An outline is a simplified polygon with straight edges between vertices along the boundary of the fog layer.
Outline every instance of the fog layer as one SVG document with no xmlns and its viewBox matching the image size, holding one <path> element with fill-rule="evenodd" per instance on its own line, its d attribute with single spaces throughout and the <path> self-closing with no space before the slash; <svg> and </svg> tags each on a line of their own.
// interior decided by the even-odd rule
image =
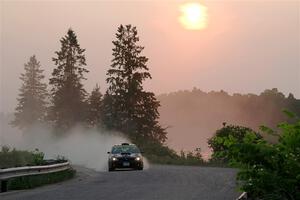
<svg viewBox="0 0 300 200">
<path fill-rule="evenodd" d="M 23 150 L 27 150 L 34 151 L 37 147 L 40 151 L 45 153 L 45 159 L 54 159 L 58 156 L 63 156 L 71 161 L 75 165 L 81 165 L 99 171 L 103 171 L 107 169 L 107 153 L 114 144 L 119 144 L 125 142 L 130 142 L 122 134 L 96 130 L 97 129 L 87 129 L 80 126 L 75 127 L 63 136 L 58 138 L 53 135 L 51 128 L 41 125 L 35 125 L 30 129 L 23 132 L 15 128 L 13 128 L 8 124 L 11 119 L 11 116 L 3 115 L 0 118 L 0 123 L 1 127 L 0 132 L 0 146 L 6 145 L 12 148 Z"/>
</svg>

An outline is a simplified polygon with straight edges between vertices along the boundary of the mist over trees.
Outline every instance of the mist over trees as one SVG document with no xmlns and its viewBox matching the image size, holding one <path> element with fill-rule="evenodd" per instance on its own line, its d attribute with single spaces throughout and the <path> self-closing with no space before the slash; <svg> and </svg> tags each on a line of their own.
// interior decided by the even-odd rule
<svg viewBox="0 0 300 200">
<path fill-rule="evenodd" d="M 102 99 L 103 101 L 103 96 L 100 90 L 100 88 L 98 84 L 97 83 L 95 87 L 88 98 L 87 103 L 88 104 L 87 111 L 87 122 L 88 126 L 95 127 L 101 127 L 102 119 L 102 112 L 103 104 Z"/>
<path fill-rule="evenodd" d="M 166 139 L 166 130 L 160 126 L 158 120 L 159 116 L 158 107 L 160 106 L 159 101 L 157 101 L 154 93 L 145 91 L 142 84 L 144 80 L 151 78 L 147 64 L 148 58 L 142 55 L 144 47 L 137 44 L 139 39 L 136 27 L 129 25 L 119 25 L 116 35 L 116 40 L 112 42 L 114 46 L 112 55 L 113 57 L 111 67 L 107 72 L 107 82 L 109 86 L 104 98 L 103 121 L 108 128 L 118 130 L 126 134 L 131 139 L 134 141 L 141 139 L 145 140 L 149 139 L 158 142 L 163 143 Z"/>
<path fill-rule="evenodd" d="M 152 141 L 160 145 L 164 143 L 167 138 L 165 129 L 160 126 L 158 108 L 160 105 L 153 92 L 148 92 L 143 89 L 143 81 L 151 77 L 147 64 L 148 58 L 142 54 L 144 47 L 138 44 L 139 39 L 136 27 L 129 25 L 124 26 L 120 25 L 117 30 L 116 39 L 112 42 L 114 46 L 112 50 L 113 59 L 110 67 L 107 72 L 107 82 L 109 86 L 103 97 L 98 84 L 89 95 L 84 88 L 83 81 L 86 80 L 85 74 L 89 72 L 86 68 L 85 50 L 80 47 L 76 34 L 72 29 L 68 30 L 66 35 L 60 40 L 61 46 L 60 50 L 55 52 L 56 56 L 53 59 L 55 67 L 49 80 L 50 88 L 50 103 L 48 107 L 45 106 L 46 84 L 39 83 L 43 77 L 39 68 L 39 64 L 33 56 L 25 68 L 28 72 L 20 78 L 25 82 L 22 87 L 20 96 L 27 98 L 20 99 L 20 103 L 17 108 L 16 117 L 13 123 L 20 125 L 21 121 L 30 120 L 27 125 L 31 125 L 41 118 L 45 118 L 45 120 L 55 128 L 57 134 L 61 135 L 77 125 L 82 125 L 88 127 L 104 128 L 111 130 L 122 132 L 133 141 L 141 144 L 145 141 Z M 36 114 L 28 119 L 28 114 Z M 36 74 L 32 79 L 32 73 Z M 33 92 L 31 88 L 36 88 Z M 30 98 L 39 98 L 37 100 Z"/>
<path fill-rule="evenodd" d="M 44 80 L 43 69 L 42 71 L 40 63 L 37 60 L 34 54 L 29 60 L 28 63 L 24 64 L 24 68 L 25 72 L 21 74 L 20 78 L 22 81 L 22 85 L 19 91 L 20 91 L 18 100 L 18 104 L 15 110 L 15 117 L 12 122 L 12 126 L 13 125 L 19 128 L 25 128 L 35 123 L 41 122 L 45 120 L 47 107 L 47 85 L 43 82 Z"/>
<path fill-rule="evenodd" d="M 60 135 L 79 124 L 88 127 L 104 128 L 110 130 L 115 130 L 123 133 L 130 139 L 148 151 L 154 152 L 158 155 L 170 155 L 174 157 L 176 153 L 166 146 L 161 149 L 167 140 L 167 131 L 161 124 L 168 128 L 168 137 L 173 141 L 177 141 L 181 145 L 190 146 L 190 150 L 200 147 L 207 153 L 207 141 L 221 125 L 224 122 L 252 128 L 254 131 L 263 124 L 273 127 L 279 122 L 286 120 L 281 111 L 286 108 L 300 116 L 300 101 L 291 94 L 286 97 L 276 89 L 266 90 L 259 95 L 249 94 L 236 94 L 230 95 L 224 91 L 207 93 L 195 88 L 191 91 L 183 91 L 160 95 L 157 98 L 153 92 L 145 91 L 143 87 L 143 82 L 151 77 L 147 64 L 148 58 L 143 55 L 144 46 L 139 45 L 139 37 L 136 27 L 129 25 L 120 25 L 117 30 L 116 37 L 113 44 L 111 65 L 107 72 L 108 90 L 102 95 L 98 84 L 89 95 L 84 86 L 85 75 L 89 72 L 86 68 L 85 49 L 81 48 L 75 32 L 70 28 L 66 35 L 60 40 L 61 46 L 60 50 L 55 52 L 54 63 L 55 67 L 49 81 L 50 87 L 49 104 L 47 104 L 47 86 L 43 81 L 44 77 L 39 63 L 33 55 L 25 66 L 25 73 L 21 75 L 22 85 L 15 114 L 14 125 L 20 128 L 42 121 L 54 126 Z"/>
<path fill-rule="evenodd" d="M 60 40 L 61 44 L 61 50 L 55 52 L 56 56 L 53 60 L 56 66 L 52 73 L 52 77 L 51 77 L 49 82 L 52 87 L 51 90 L 51 105 L 49 114 L 49 118 L 55 125 L 57 129 L 63 130 L 67 130 L 78 123 L 82 123 L 85 121 L 86 109 L 86 99 L 87 93 L 83 86 L 82 81 L 85 80 L 84 74 L 88 72 L 86 68 L 86 61 L 84 53 L 86 49 L 82 49 L 79 44 L 75 32 L 71 29 L 69 29 L 66 36 L 65 36 Z"/>
<path fill-rule="evenodd" d="M 252 94 L 242 94 L 236 93 L 231 95 L 224 91 L 217 91 L 205 92 L 199 89 L 195 88 L 192 90 L 188 90 L 159 95 L 158 98 L 162 105 L 159 110 L 161 116 L 160 120 L 163 125 L 169 125 L 168 134 L 168 138 L 170 138 L 172 147 L 180 150 L 184 146 L 190 146 L 192 150 L 200 145 L 205 153 L 209 150 L 207 144 L 207 140 L 212 137 L 216 130 L 222 127 L 222 123 L 232 124 L 247 127 L 257 131 L 262 124 L 270 127 L 275 128 L 278 123 L 284 121 L 289 120 L 282 112 L 284 109 L 300 115 L 300 100 L 295 98 L 290 93 L 287 97 L 275 88 L 264 90 L 260 95 Z M 277 138 L 263 134 L 269 140 L 275 142 Z"/>
</svg>

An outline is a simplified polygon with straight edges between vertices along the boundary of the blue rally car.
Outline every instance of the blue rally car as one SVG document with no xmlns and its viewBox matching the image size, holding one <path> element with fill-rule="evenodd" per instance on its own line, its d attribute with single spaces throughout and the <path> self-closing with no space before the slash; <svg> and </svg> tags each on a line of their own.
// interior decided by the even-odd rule
<svg viewBox="0 0 300 200">
<path fill-rule="evenodd" d="M 113 171 L 118 168 L 130 168 L 138 170 L 143 170 L 143 158 L 141 152 L 137 146 L 133 144 L 123 143 L 120 145 L 114 145 L 111 150 L 110 152 L 106 152 L 109 154 L 108 161 L 108 169 L 109 171 Z"/>
</svg>

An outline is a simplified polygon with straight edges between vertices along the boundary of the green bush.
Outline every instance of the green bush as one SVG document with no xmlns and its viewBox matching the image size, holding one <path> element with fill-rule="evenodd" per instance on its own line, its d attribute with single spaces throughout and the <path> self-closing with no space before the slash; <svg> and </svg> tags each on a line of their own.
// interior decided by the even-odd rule
<svg viewBox="0 0 300 200">
<path fill-rule="evenodd" d="M 39 151 L 40 150 L 36 149 L 34 150 L 36 151 L 32 152 L 33 160 L 34 165 L 43 165 L 44 163 L 44 153 Z"/>
<path fill-rule="evenodd" d="M 249 128 L 241 126 L 230 125 L 226 125 L 226 123 L 223 123 L 223 127 L 221 129 L 217 130 L 214 136 L 208 140 L 208 146 L 212 149 L 213 153 L 210 162 L 217 163 L 228 163 L 229 160 L 228 155 L 229 148 L 227 146 L 227 142 L 233 140 L 238 142 L 242 142 L 245 137 L 248 133 L 253 133 L 254 137 L 255 135 L 255 140 L 259 140 L 263 137 L 258 133 Z M 226 138 L 230 138 L 232 140 L 226 140 Z"/>
<path fill-rule="evenodd" d="M 300 122 L 299 118 L 294 117 L 294 123 L 282 123 L 278 125 L 279 132 L 277 133 L 271 129 L 266 127 L 261 127 L 261 130 L 274 135 L 278 135 L 278 143 L 272 144 L 262 138 L 258 139 L 254 132 L 247 132 L 242 140 L 239 140 L 229 135 L 216 140 L 220 145 L 224 145 L 227 149 L 226 156 L 229 160 L 232 166 L 240 168 L 237 178 L 241 189 L 247 192 L 252 198 L 257 199 L 288 200 L 293 200 L 300 199 Z"/>
<path fill-rule="evenodd" d="M 162 164 L 183 165 L 203 165 L 204 162 L 201 155 L 201 150 L 202 149 L 198 148 L 193 152 L 187 152 L 187 154 L 182 155 L 178 155 L 175 151 L 169 148 L 169 147 L 157 142 L 149 141 L 134 141 L 140 148 L 144 153 L 144 156 L 148 159 L 150 163 L 157 164 Z"/>
<path fill-rule="evenodd" d="M 20 167 L 23 166 L 41 165 L 43 164 L 44 154 L 36 149 L 35 151 L 20 151 L 15 149 L 15 148 L 11 150 L 8 146 L 2 146 L 0 153 L 0 168 Z"/>
<path fill-rule="evenodd" d="M 39 151 L 38 149 L 35 149 L 35 151 L 24 151 L 16 150 L 14 147 L 12 150 L 7 146 L 2 146 L 0 153 L 0 168 L 20 167 L 24 166 L 43 165 L 44 163 L 44 153 Z"/>
</svg>

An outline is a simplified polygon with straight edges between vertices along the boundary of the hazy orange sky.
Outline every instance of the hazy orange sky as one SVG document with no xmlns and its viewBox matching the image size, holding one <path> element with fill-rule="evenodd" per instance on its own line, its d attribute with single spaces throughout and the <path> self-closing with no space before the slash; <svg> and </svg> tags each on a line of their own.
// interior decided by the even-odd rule
<svg viewBox="0 0 300 200">
<path fill-rule="evenodd" d="M 97 1 L 90 2 L 82 1 L 42 1 L 38 2 L 22 1 L 7 1 L 1 0 L 1 41 L 0 111 L 12 112 L 16 104 L 16 99 L 21 82 L 18 78 L 23 71 L 23 65 L 34 53 L 40 62 L 47 78 L 54 68 L 51 58 L 55 56 L 54 52 L 60 49 L 60 38 L 65 35 L 68 28 L 72 27 L 77 34 L 81 47 L 86 49 L 87 67 L 90 72 L 87 76 L 86 88 L 89 92 L 97 82 L 101 85 L 103 93 L 106 87 L 105 74 L 110 65 L 112 44 L 117 27 L 121 24 L 132 24 L 138 27 L 141 44 L 146 47 L 144 53 L 150 59 L 148 65 L 153 77 L 152 81 L 147 81 L 146 88 L 152 90 L 157 94 L 196 87 L 206 91 L 222 89 L 231 93 L 237 92 L 244 93 L 259 93 L 268 88 L 277 88 L 286 94 L 290 92 L 300 99 L 300 69 L 299 50 L 300 46 L 299 1 L 243 1 L 201 1 L 207 8 L 209 19 L 207 29 L 195 31 L 187 30 L 177 21 L 180 14 L 179 6 L 184 2 L 196 2 L 192 1 Z"/>
</svg>

